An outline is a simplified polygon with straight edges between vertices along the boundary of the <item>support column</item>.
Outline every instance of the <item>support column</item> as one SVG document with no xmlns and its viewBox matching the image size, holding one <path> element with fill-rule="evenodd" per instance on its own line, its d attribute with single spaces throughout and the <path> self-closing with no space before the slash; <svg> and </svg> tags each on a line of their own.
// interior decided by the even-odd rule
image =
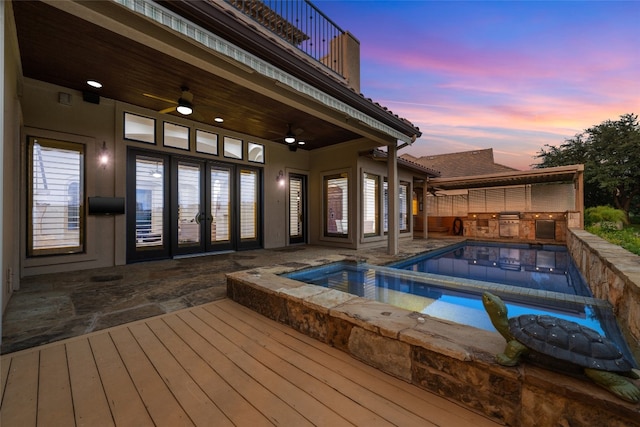
<svg viewBox="0 0 640 427">
<path fill-rule="evenodd" d="M 579 218 L 580 223 L 579 226 L 580 229 L 584 229 L 584 173 L 582 168 L 581 170 L 577 172 L 575 180 L 576 192 L 575 209 L 580 213 Z"/>
<path fill-rule="evenodd" d="M 423 233 L 422 237 L 427 240 L 428 236 L 428 223 L 427 206 L 428 184 L 428 178 L 426 178 L 422 188 L 422 197 L 423 203 L 422 201 L 423 207 L 422 215 L 423 227 Z"/>
<path fill-rule="evenodd" d="M 397 255 L 399 251 L 399 184 L 397 164 L 397 148 L 395 143 L 388 146 L 388 233 L 388 254 L 393 255 Z"/>
</svg>

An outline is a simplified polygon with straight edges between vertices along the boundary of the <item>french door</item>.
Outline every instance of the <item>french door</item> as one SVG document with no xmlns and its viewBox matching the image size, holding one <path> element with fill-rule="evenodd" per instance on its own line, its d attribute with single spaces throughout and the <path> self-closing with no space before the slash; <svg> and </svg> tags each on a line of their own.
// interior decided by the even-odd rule
<svg viewBox="0 0 640 427">
<path fill-rule="evenodd" d="M 288 202 L 289 210 L 289 244 L 306 243 L 307 230 L 306 207 L 306 176 L 295 174 L 289 174 L 289 198 Z"/>
<path fill-rule="evenodd" d="M 127 257 L 129 262 L 219 251 L 256 248 L 261 247 L 261 170 L 253 168 L 194 158 L 131 150 L 128 158 L 127 233 Z"/>
</svg>

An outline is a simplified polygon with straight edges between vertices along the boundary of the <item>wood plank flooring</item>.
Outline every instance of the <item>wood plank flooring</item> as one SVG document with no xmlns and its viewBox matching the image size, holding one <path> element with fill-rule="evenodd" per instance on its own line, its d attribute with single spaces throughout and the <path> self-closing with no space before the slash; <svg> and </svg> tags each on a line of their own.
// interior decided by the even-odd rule
<svg viewBox="0 0 640 427">
<path fill-rule="evenodd" d="M 223 300 L 209 304 L 2 356 L 0 360 L 0 424 L 4 427 L 21 426 L 273 426 L 469 426 L 478 427 L 499 425 L 482 416 L 363 364 L 343 353 L 251 311 L 229 300 Z"/>
</svg>

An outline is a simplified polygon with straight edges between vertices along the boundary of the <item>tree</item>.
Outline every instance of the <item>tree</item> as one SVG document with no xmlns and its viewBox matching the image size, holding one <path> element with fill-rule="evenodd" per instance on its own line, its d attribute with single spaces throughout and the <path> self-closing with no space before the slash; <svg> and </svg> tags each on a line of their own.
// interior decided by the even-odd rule
<svg viewBox="0 0 640 427">
<path fill-rule="evenodd" d="M 540 168 L 584 163 L 585 201 L 586 207 L 611 204 L 625 212 L 628 221 L 630 212 L 638 212 L 640 205 L 640 126 L 637 115 L 625 114 L 617 121 L 608 120 L 568 139 L 558 147 L 545 145 L 536 157 L 543 161 L 535 167 Z"/>
</svg>

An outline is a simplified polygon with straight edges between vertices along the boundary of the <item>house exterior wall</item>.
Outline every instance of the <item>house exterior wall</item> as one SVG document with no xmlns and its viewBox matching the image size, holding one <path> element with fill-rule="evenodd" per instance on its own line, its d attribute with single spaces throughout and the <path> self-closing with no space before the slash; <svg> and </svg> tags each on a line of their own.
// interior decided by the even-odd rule
<svg viewBox="0 0 640 427">
<path fill-rule="evenodd" d="M 0 129 L 2 133 L 2 148 L 0 152 L 0 173 L 2 177 L 2 184 L 0 188 L 0 198 L 2 202 L 2 221 L 0 225 L 0 234 L 2 238 L 2 245 L 0 249 L 0 275 L 2 285 L 0 289 L 0 315 L 5 308 L 14 289 L 18 289 L 20 284 L 19 259 L 20 248 L 19 243 L 19 204 L 20 184 L 19 173 L 20 157 L 19 142 L 21 115 L 19 92 L 22 83 L 21 78 L 18 46 L 13 19 L 12 7 L 10 2 L 3 2 L 0 6 L 0 20 L 3 24 L 3 34 L 0 43 L 0 62 L 2 62 L 2 84 L 0 88 L 0 101 L 2 105 L 0 120 Z"/>
<path fill-rule="evenodd" d="M 353 248 L 357 247 L 355 231 L 353 225 L 356 218 L 356 203 L 357 197 L 353 197 L 358 192 L 356 180 L 357 160 L 354 155 L 362 143 L 350 143 L 337 146 L 332 146 L 313 151 L 309 188 L 309 219 L 310 227 L 309 232 L 310 243 L 317 244 Z M 325 211 L 323 192 L 323 178 L 327 175 L 339 174 L 347 172 L 349 179 L 349 198 L 348 209 L 349 233 L 347 238 L 335 237 L 328 237 L 324 235 L 324 227 L 323 216 Z"/>
<path fill-rule="evenodd" d="M 98 153 L 104 142 L 110 153 L 114 153 L 115 103 L 107 99 L 101 99 L 99 105 L 84 102 L 81 93 L 30 79 L 24 79 L 22 102 L 24 124 L 19 144 L 23 159 L 15 175 L 19 176 L 18 172 L 22 172 L 22 188 L 20 200 L 20 242 L 21 276 L 29 276 L 39 274 L 111 266 L 115 264 L 115 217 L 86 216 L 86 253 L 61 256 L 26 258 L 27 213 L 26 150 L 27 137 L 32 136 L 84 144 L 86 148 L 85 162 L 86 166 L 84 200 L 88 196 L 113 196 L 117 193 L 114 184 L 114 175 L 116 171 L 113 161 L 103 169 L 97 166 Z M 58 102 L 59 93 L 71 94 L 71 105 L 63 105 Z"/>
<path fill-rule="evenodd" d="M 311 226 L 310 233 L 310 243 L 350 248 L 363 248 L 387 245 L 388 239 L 386 233 L 381 233 L 377 236 L 363 237 L 362 208 L 362 198 L 363 172 L 371 173 L 386 179 L 388 174 L 387 161 L 377 161 L 359 154 L 378 147 L 376 143 L 363 139 L 347 143 L 316 150 L 311 154 L 310 163 L 309 221 Z M 324 236 L 324 230 L 323 216 L 325 210 L 323 188 L 323 178 L 328 175 L 341 174 L 348 173 L 349 181 L 349 202 L 348 206 L 349 224 L 349 233 L 347 238 Z M 400 181 L 409 183 L 409 193 L 407 197 L 411 198 L 413 176 L 409 171 L 400 169 L 399 173 Z M 412 223 L 411 210 L 409 210 L 409 232 L 400 233 L 400 239 L 412 239 Z M 380 218 L 382 215 L 382 198 L 379 207 Z"/>
<path fill-rule="evenodd" d="M 388 166 L 387 161 L 380 161 L 374 160 L 366 156 L 360 156 L 358 159 L 358 185 L 361 190 L 363 185 L 362 181 L 364 173 L 369 173 L 383 177 L 388 179 Z M 399 167 L 398 170 L 398 178 L 399 182 L 408 184 L 408 230 L 399 232 L 399 240 L 413 239 L 413 219 L 411 205 L 412 207 L 413 180 L 414 176 L 408 171 Z M 358 222 L 359 227 L 358 234 L 358 248 L 366 248 L 382 246 L 388 244 L 388 235 L 384 232 L 377 236 L 364 237 L 362 228 L 365 226 L 360 219 Z M 362 193 L 360 189 L 358 201 L 358 218 L 363 218 L 363 209 L 362 204 L 363 200 Z M 380 206 L 380 216 L 383 216 L 382 206 Z"/>
<path fill-rule="evenodd" d="M 120 265 L 127 262 L 126 215 L 103 216 L 85 215 L 84 252 L 75 254 L 50 256 L 27 257 L 28 204 L 27 155 L 28 137 L 32 136 L 82 144 L 85 148 L 85 182 L 80 209 L 86 212 L 87 197 L 127 197 L 127 153 L 129 147 L 145 148 L 158 153 L 176 153 L 160 144 L 151 146 L 123 139 L 123 113 L 128 111 L 154 117 L 159 123 L 168 116 L 173 123 L 194 126 L 194 122 L 182 117 L 160 115 L 156 112 L 103 97 L 96 103 L 84 101 L 82 92 L 22 76 L 20 60 L 11 2 L 4 2 L 2 8 L 6 22 L 4 28 L 3 101 L 5 105 L 3 120 L 3 197 L 2 296 L 19 286 L 19 279 L 26 276 Z M 384 144 L 397 144 L 395 138 L 362 125 L 361 133 L 365 138 L 309 152 L 301 149 L 293 151 L 279 140 L 266 140 L 210 126 L 209 131 L 219 134 L 219 142 L 226 135 L 265 145 L 265 164 L 230 161 L 237 164 L 248 164 L 262 169 L 262 248 L 274 248 L 288 245 L 288 190 L 279 185 L 276 179 L 282 170 L 286 181 L 291 173 L 307 176 L 307 242 L 311 243 L 351 248 L 387 245 L 388 236 L 362 237 L 361 204 L 362 173 L 366 170 L 384 177 L 388 174 L 387 162 L 380 162 L 360 156 L 360 152 L 369 151 Z M 318 106 L 316 101 L 298 95 L 280 85 L 265 84 L 264 78 L 255 74 L 240 74 L 226 62 L 214 65 L 206 64 L 207 68 L 236 84 L 240 84 L 312 114 L 319 120 L 342 122 L 343 116 L 333 110 Z M 323 230 L 323 178 L 327 173 L 344 172 L 349 173 L 349 234 L 347 238 L 325 237 Z M 359 76 L 359 58 L 357 49 L 351 47 L 348 60 L 352 80 Z M 163 33 L 156 38 L 143 40 L 161 51 L 166 47 Z M 98 157 L 104 144 L 111 159 L 105 167 L 98 166 Z M 177 56 L 188 62 L 198 49 L 176 52 Z M 411 184 L 413 177 L 407 172 L 400 171 L 400 179 Z M 342 42 L 357 45 L 357 40 L 350 35 Z M 185 156 L 201 157 L 192 149 Z M 402 233 L 400 238 L 410 238 L 412 233 Z M 217 160 L 224 162 L 229 160 L 220 156 Z M 78 5 L 68 4 L 72 11 Z M 9 299 L 2 298 L 2 307 Z M 206 124 L 197 127 L 208 129 Z"/>
<path fill-rule="evenodd" d="M 367 172 L 387 177 L 387 162 L 376 161 L 358 154 L 377 147 L 377 143 L 364 139 L 329 147 L 311 152 L 300 149 L 292 151 L 283 143 L 258 139 L 245 135 L 213 127 L 206 129 L 218 134 L 220 142 L 225 135 L 265 145 L 265 162 L 263 167 L 263 248 L 274 248 L 288 245 L 288 189 L 279 185 L 276 178 L 282 170 L 286 181 L 291 173 L 308 176 L 308 239 L 310 243 L 353 248 L 387 245 L 387 236 L 383 233 L 374 237 L 363 237 L 361 220 L 362 212 L 362 173 Z M 145 148 L 159 152 L 174 152 L 160 144 L 148 145 L 124 140 L 122 118 L 125 112 L 155 117 L 161 120 L 166 117 L 155 112 L 103 98 L 96 104 L 84 102 L 80 92 L 27 78 L 24 83 L 23 98 L 24 124 L 18 150 L 25 154 L 27 137 L 36 136 L 82 143 L 87 147 L 85 202 L 88 197 L 126 197 L 126 169 L 127 147 Z M 124 215 L 108 216 L 86 215 L 86 253 L 61 256 L 27 258 L 25 250 L 21 249 L 19 275 L 23 277 L 45 273 L 104 267 L 126 264 L 126 221 Z M 325 237 L 323 230 L 323 177 L 328 174 L 344 172 L 349 174 L 349 234 L 347 238 Z M 18 203 L 20 214 L 20 247 L 26 248 L 26 186 Z M 98 155 L 104 141 L 112 161 L 104 168 L 97 166 Z M 18 163 L 21 167 L 14 171 L 15 179 L 26 176 L 26 158 Z M 409 172 L 400 170 L 400 180 L 411 184 L 413 177 Z M 171 115 L 170 122 L 187 125 L 194 122 Z M 59 102 L 59 93 L 70 94 L 70 106 Z M 411 238 L 411 232 L 401 233 L 401 238 Z M 185 155 L 199 156 L 192 150 Z"/>
<path fill-rule="evenodd" d="M 109 197 L 126 195 L 126 156 L 128 146 L 151 149 L 160 152 L 172 152 L 160 145 L 146 146 L 123 140 L 122 123 L 123 112 L 127 111 L 152 116 L 159 115 L 155 112 L 101 98 L 99 105 L 83 102 L 81 92 L 25 78 L 23 101 L 25 121 L 20 145 L 23 153 L 28 135 L 79 142 L 87 145 L 86 166 L 87 170 L 85 198 L 96 196 Z M 279 186 L 276 179 L 281 169 L 287 178 L 289 173 L 308 174 L 310 153 L 304 150 L 291 151 L 283 144 L 254 138 L 245 135 L 212 128 L 221 138 L 225 135 L 265 144 L 265 163 L 263 167 L 263 248 L 284 247 L 288 242 L 287 225 L 288 202 L 286 189 Z M 87 254 L 33 258 L 22 255 L 22 275 L 26 276 L 45 273 L 104 267 L 126 263 L 125 233 L 126 227 L 124 216 L 87 216 Z M 97 166 L 97 156 L 104 141 L 113 160 L 104 169 Z M 62 105 L 57 101 L 60 92 L 71 94 L 71 105 Z M 188 120 L 171 116 L 171 122 L 189 124 Z M 22 209 L 21 218 L 26 218 L 24 196 L 20 202 Z M 24 232 L 27 225 L 23 222 L 21 227 Z M 23 236 L 22 247 L 26 244 Z M 192 152 L 184 154 L 196 155 Z"/>
</svg>

